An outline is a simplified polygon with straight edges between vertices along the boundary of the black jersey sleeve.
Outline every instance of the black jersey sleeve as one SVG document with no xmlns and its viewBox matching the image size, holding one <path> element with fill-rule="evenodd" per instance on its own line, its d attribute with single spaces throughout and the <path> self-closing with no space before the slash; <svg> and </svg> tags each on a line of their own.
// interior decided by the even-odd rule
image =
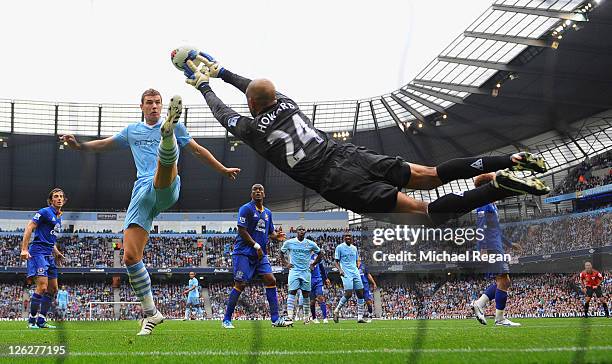
<svg viewBox="0 0 612 364">
<path fill-rule="evenodd" d="M 229 70 L 225 69 L 221 74 L 220 78 L 225 82 L 230 84 L 237 88 L 242 92 L 245 93 L 248 86 L 251 81 L 251 79 L 246 78 L 231 72 Z"/>
<path fill-rule="evenodd" d="M 237 137 L 242 138 L 246 138 L 249 136 L 250 130 L 249 126 L 253 123 L 253 119 L 243 116 L 228 106 L 221 100 L 216 95 L 209 85 L 204 85 L 200 87 L 200 91 L 205 99 L 214 116 L 224 128 Z"/>
</svg>

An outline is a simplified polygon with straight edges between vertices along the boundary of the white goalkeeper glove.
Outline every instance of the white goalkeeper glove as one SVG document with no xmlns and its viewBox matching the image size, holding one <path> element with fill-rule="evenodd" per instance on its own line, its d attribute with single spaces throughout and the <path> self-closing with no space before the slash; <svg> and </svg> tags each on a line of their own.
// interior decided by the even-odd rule
<svg viewBox="0 0 612 364">
<path fill-rule="evenodd" d="M 210 83 L 209 82 L 210 79 L 208 67 L 203 67 L 200 69 L 195 65 L 193 61 L 189 60 L 186 63 L 193 73 L 184 81 L 199 90 L 202 85 Z"/>
<path fill-rule="evenodd" d="M 208 54 L 203 52 L 199 52 L 199 54 L 195 57 L 197 62 L 195 63 L 203 63 L 209 70 L 209 76 L 214 78 L 218 78 L 223 71 L 225 70 L 212 56 Z"/>
</svg>

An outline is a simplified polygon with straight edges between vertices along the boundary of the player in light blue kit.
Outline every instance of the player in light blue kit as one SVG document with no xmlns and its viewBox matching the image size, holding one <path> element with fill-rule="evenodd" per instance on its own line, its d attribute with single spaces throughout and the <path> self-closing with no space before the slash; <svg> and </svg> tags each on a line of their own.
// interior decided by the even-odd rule
<svg viewBox="0 0 612 364">
<path fill-rule="evenodd" d="M 506 318 L 504 314 L 508 295 L 507 293 L 511 285 L 509 265 L 508 261 L 498 261 L 493 264 L 485 263 L 489 265 L 486 276 L 488 278 L 495 277 L 495 282 L 488 286 L 484 293 L 481 297 L 470 305 L 475 316 L 481 324 L 486 325 L 485 309 L 487 304 L 494 299 L 496 307 L 495 320 L 495 325 L 513 327 L 522 325 Z M 477 228 L 482 230 L 484 238 L 478 241 L 478 248 L 481 252 L 489 254 L 504 254 L 505 250 L 504 245 L 511 247 L 512 243 L 503 237 L 502 230 L 500 226 L 497 207 L 494 203 L 490 203 L 477 209 Z M 474 181 L 475 186 L 478 187 L 493 180 L 494 174 L 490 173 L 477 176 Z"/>
<path fill-rule="evenodd" d="M 267 253 L 268 249 L 268 240 L 284 241 L 285 236 L 281 229 L 275 231 L 271 211 L 263 206 L 265 195 L 264 187 L 260 184 L 256 184 L 251 187 L 251 201 L 245 204 L 239 209 L 237 225 L 238 233 L 232 255 L 232 261 L 234 277 L 234 286 L 229 296 L 222 324 L 224 329 L 234 329 L 231 319 L 241 293 L 256 274 L 260 275 L 263 280 L 267 299 L 269 306 L 272 326 L 277 327 L 287 326 L 284 319 L 278 315 L 278 299 L 276 283 Z"/>
<path fill-rule="evenodd" d="M 59 316 L 63 321 L 64 319 L 65 321 L 67 312 L 69 296 L 68 292 L 66 291 L 66 287 L 63 285 L 57 294 L 57 309 L 59 312 Z"/>
<path fill-rule="evenodd" d="M 50 328 L 56 328 L 46 321 L 46 316 L 58 289 L 58 271 L 56 263 L 60 265 L 64 257 L 56 245 L 57 236 L 61 231 L 62 217 L 62 208 L 68 199 L 60 188 L 56 188 L 50 191 L 47 201 L 48 206 L 39 210 L 28 223 L 25 229 L 21 245 L 21 258 L 27 261 L 27 277 L 35 280 L 36 288 L 31 297 L 28 325 L 29 329 Z M 34 238 L 30 243 L 32 231 L 34 231 Z"/>
<path fill-rule="evenodd" d="M 297 237 L 286 241 L 281 248 L 281 262 L 289 269 L 288 284 L 287 312 L 288 316 L 286 320 L 287 324 L 292 324 L 294 317 L 294 310 L 297 291 L 300 290 L 302 294 L 302 301 L 304 324 L 310 323 L 310 301 L 311 279 L 311 272 L 320 261 L 322 257 L 321 250 L 314 241 L 305 238 L 306 229 L 301 225 L 297 227 Z M 317 254 L 315 260 L 311 262 L 311 254 Z M 285 258 L 286 254 L 289 257 L 288 262 Z"/>
<path fill-rule="evenodd" d="M 333 318 L 335 323 L 339 322 L 340 309 L 345 305 L 352 296 L 354 290 L 357 296 L 357 323 L 366 323 L 363 317 L 364 303 L 364 298 L 363 283 L 361 279 L 357 265 L 359 257 L 357 248 L 353 243 L 353 238 L 349 231 L 344 233 L 344 242 L 340 244 L 336 247 L 334 256 L 336 269 L 337 268 L 342 280 L 344 289 L 344 293 L 333 313 Z"/>
<path fill-rule="evenodd" d="M 185 314 L 184 320 L 186 321 L 190 319 L 192 312 L 195 310 L 197 318 L 202 318 L 202 311 L 200 305 L 200 297 L 199 288 L 200 288 L 198 280 L 195 277 L 195 272 L 190 272 L 189 275 L 188 289 L 187 289 L 182 293 L 187 296 Z"/>
<path fill-rule="evenodd" d="M 328 323 L 327 312 L 327 306 L 325 297 L 323 293 L 323 285 L 330 287 L 331 283 L 327 276 L 327 273 L 322 260 L 317 264 L 313 264 L 318 255 L 313 253 L 311 256 L 311 262 L 314 266 L 311 272 L 311 282 L 310 301 L 312 317 L 312 321 L 315 325 L 320 323 L 316 315 L 316 303 L 318 302 L 322 311 L 323 321 L 324 325 Z"/>
<path fill-rule="evenodd" d="M 153 219 L 161 212 L 171 207 L 178 200 L 180 188 L 180 178 L 178 174 L 177 161 L 179 157 L 179 148 L 186 148 L 198 159 L 229 178 L 235 179 L 240 170 L 236 168 L 226 168 L 206 149 L 193 140 L 179 119 L 182 112 L 182 102 L 180 96 L 175 96 L 171 99 L 169 109 L 165 119 L 161 118 L 162 98 L 158 91 L 149 89 L 142 94 L 140 107 L 143 113 L 144 121 L 130 124 L 117 134 L 104 139 L 79 143 L 73 135 L 62 135 L 61 140 L 74 150 L 99 152 L 122 148 L 130 148 L 137 168 L 137 175 L 124 224 L 124 251 L 123 260 L 126 266 L 131 285 L 141 303 L 144 315 L 138 335 L 149 335 L 155 326 L 163 322 L 164 317 L 156 308 L 153 300 L 150 277 L 142 261 L 144 249 L 147 242 Z"/>
<path fill-rule="evenodd" d="M 370 289 L 370 283 L 372 290 L 376 290 L 377 285 L 374 279 L 371 274 L 370 274 L 366 264 L 360 259 L 358 263 L 360 277 L 362 281 L 364 288 L 364 297 L 365 303 L 367 307 L 368 312 L 366 315 L 366 322 L 369 323 L 372 321 L 373 309 L 373 297 L 372 293 Z"/>
</svg>

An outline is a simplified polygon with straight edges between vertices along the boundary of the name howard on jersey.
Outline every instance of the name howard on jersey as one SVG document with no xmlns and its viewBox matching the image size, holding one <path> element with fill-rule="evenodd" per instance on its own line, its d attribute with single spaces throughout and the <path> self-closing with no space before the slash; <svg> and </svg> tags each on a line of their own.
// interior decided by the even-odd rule
<svg viewBox="0 0 612 364">
<path fill-rule="evenodd" d="M 296 110 L 297 108 L 293 103 L 286 102 L 279 103 L 277 108 L 267 113 L 260 117 L 257 123 L 256 130 L 264 134 L 265 134 L 268 126 L 273 122 L 274 122 L 280 112 L 287 110 Z"/>
</svg>

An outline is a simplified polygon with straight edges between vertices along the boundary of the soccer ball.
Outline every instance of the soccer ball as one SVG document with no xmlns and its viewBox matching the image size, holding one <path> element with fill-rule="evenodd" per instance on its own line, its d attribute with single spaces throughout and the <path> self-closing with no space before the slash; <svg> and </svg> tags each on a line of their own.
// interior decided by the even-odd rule
<svg viewBox="0 0 612 364">
<path fill-rule="evenodd" d="M 187 60 L 191 58 L 192 59 L 199 53 L 198 50 L 193 47 L 187 46 L 182 46 L 175 49 L 171 52 L 171 60 L 174 66 L 181 71 L 185 71 L 184 67 Z"/>
</svg>

